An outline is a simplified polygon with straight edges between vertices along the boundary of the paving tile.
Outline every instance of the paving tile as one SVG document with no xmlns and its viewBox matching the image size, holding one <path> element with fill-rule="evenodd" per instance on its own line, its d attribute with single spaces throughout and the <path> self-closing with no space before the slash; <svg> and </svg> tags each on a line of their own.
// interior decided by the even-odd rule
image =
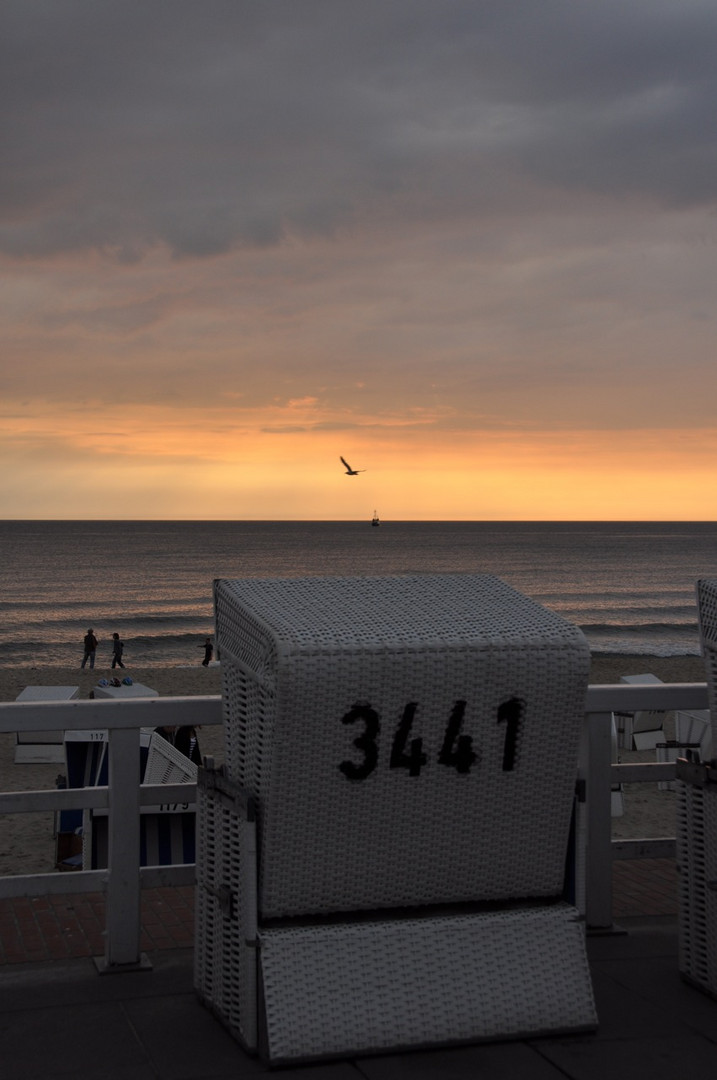
<svg viewBox="0 0 717 1080">
<path fill-rule="evenodd" d="M 717 1067 L 717 1051 L 714 1044 L 698 1034 L 681 1031 L 677 1034 L 668 1034 L 661 1037 L 655 1032 L 651 1037 L 603 1041 L 593 1038 L 583 1038 L 579 1040 L 545 1041 L 535 1047 L 545 1059 L 550 1061 L 563 1071 L 563 1075 L 575 1080 L 603 1080 L 607 1076 L 612 1080 L 633 1080 L 637 1077 L 645 1077 L 651 1080 L 673 1080 L 690 1076 L 705 1077 L 713 1076 Z"/>
<path fill-rule="evenodd" d="M 96 1068 L 85 1068 L 80 1077 L 74 1072 L 72 1066 L 67 1072 L 60 1063 L 51 1072 L 39 1074 L 37 1080 L 157 1080 L 156 1073 L 150 1064 L 121 1066 L 109 1062 Z"/>
<path fill-rule="evenodd" d="M 624 986 L 611 975 L 593 968 L 592 978 L 599 1024 L 595 1038 L 608 1039 L 648 1036 L 657 1031 L 662 1030 L 669 1019 L 664 1004 L 656 1000 L 645 999 Z"/>
<path fill-rule="evenodd" d="M 304 1066 L 292 1066 L 289 1076 L 293 1080 L 359 1080 L 366 1075 L 362 1067 L 350 1062 L 340 1062 L 330 1062 Z"/>
<path fill-rule="evenodd" d="M 664 957 L 643 957 L 638 960 L 627 959 L 619 964 L 597 966 L 595 973 L 596 978 L 607 970 L 612 981 L 625 989 L 631 995 L 631 1000 L 649 1003 L 659 1009 L 664 1017 L 664 1024 L 667 1029 L 679 1025 L 702 1034 L 717 1048 L 717 1001 L 685 982 L 680 976 L 677 964 Z M 717 1070 L 717 1056 L 714 1064 Z"/>
<path fill-rule="evenodd" d="M 19 905 L 24 905 L 31 906 L 37 910 L 47 910 L 55 903 L 65 898 L 42 896 L 41 897 L 23 898 L 19 898 L 14 902 Z"/>
<path fill-rule="evenodd" d="M 607 961 L 612 958 L 622 960 L 631 957 L 663 955 L 672 959 L 677 965 L 677 950 L 676 921 L 674 917 L 662 917 L 654 919 L 625 920 L 619 924 L 621 933 L 587 934 L 587 950 L 590 961 Z"/>
<path fill-rule="evenodd" d="M 362 1059 L 359 1068 L 368 1080 L 438 1080 L 466 1080 L 476 1078 L 483 1080 L 565 1080 L 564 1074 L 531 1047 L 523 1043 L 493 1043 L 439 1050 L 430 1050 Z"/>
<path fill-rule="evenodd" d="M 617 919 L 633 916 L 658 915 L 676 915 L 678 911 L 678 876 L 674 859 L 647 859 L 645 860 L 616 860 L 613 865 L 613 916 Z"/>
<path fill-rule="evenodd" d="M 34 1007 L 40 1009 L 59 1004 L 80 1008 L 89 1003 L 131 1000 L 141 1001 L 148 997 L 192 992 L 192 959 L 189 949 L 156 953 L 152 970 L 148 971 L 128 972 L 99 976 L 92 960 L 87 958 L 64 961 L 14 965 L 5 969 L 0 976 L 0 1015 Z"/>
<path fill-rule="evenodd" d="M 197 1077 L 221 1076 L 225 1072 L 233 1070 L 233 1076 L 265 1073 L 267 1069 L 259 1060 L 248 1056 L 211 1013 L 200 1004 L 194 993 L 181 995 L 156 997 L 139 1002 L 128 1001 L 123 1004 L 138 1039 L 160 1077 L 169 1080 L 193 1080 Z"/>
<path fill-rule="evenodd" d="M 0 964 L 42 959 L 59 959 L 70 956 L 94 956 L 104 954 L 105 900 L 100 894 L 81 894 L 34 898 L 18 898 L 0 902 Z M 142 904 L 143 932 L 141 948 L 146 951 L 194 945 L 194 888 L 190 886 L 145 891 Z"/>
<path fill-rule="evenodd" d="M 106 1065 L 104 1076 L 112 1077 L 111 1068 L 138 1069 L 146 1064 L 146 1058 L 121 1007 L 115 1003 L 88 1004 L 81 1009 L 57 1004 L 52 1008 L 22 1010 L 0 1015 L 0 1043 L 2 1047 L 2 1080 L 27 1080 L 31 1078 L 65 1076 L 83 1076 Z"/>
</svg>

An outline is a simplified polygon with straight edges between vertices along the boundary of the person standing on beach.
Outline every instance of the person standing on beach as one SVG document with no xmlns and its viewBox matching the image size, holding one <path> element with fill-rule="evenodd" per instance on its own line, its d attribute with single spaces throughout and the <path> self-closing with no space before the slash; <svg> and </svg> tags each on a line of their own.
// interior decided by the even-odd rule
<svg viewBox="0 0 717 1080">
<path fill-rule="evenodd" d="M 94 633 L 92 628 L 89 628 L 84 638 L 84 656 L 80 667 L 84 669 L 88 660 L 90 661 L 90 669 L 94 669 L 95 663 L 95 658 L 98 641 Z"/>
<path fill-rule="evenodd" d="M 199 646 L 205 649 L 205 654 L 202 663 L 203 666 L 207 667 L 212 659 L 213 655 L 213 651 L 212 638 L 206 638 L 204 646 Z"/>
<path fill-rule="evenodd" d="M 124 668 L 125 666 L 122 660 L 124 645 L 120 639 L 119 634 L 115 632 L 113 635 L 113 651 L 111 667 L 114 669 L 117 666 Z"/>
</svg>

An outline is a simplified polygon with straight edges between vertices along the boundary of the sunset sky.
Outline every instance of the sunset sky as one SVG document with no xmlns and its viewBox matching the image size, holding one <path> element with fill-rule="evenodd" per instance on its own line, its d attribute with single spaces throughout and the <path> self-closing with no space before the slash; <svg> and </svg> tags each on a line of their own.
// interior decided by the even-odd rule
<svg viewBox="0 0 717 1080">
<path fill-rule="evenodd" d="M 111 0 L 4 0 L 0 17 L 0 238 L 1 378 L 0 517 L 13 518 L 366 519 L 377 509 L 384 519 L 716 519 L 717 515 L 717 123 L 717 5 L 711 0 Z M 364 473 L 346 477 L 339 456 Z"/>
</svg>

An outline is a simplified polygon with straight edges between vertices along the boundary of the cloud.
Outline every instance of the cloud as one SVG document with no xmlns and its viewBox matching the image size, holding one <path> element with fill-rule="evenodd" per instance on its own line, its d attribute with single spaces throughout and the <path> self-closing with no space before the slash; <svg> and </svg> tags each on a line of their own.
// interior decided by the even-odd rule
<svg viewBox="0 0 717 1080">
<path fill-rule="evenodd" d="M 481 445 L 466 468 L 479 469 L 485 440 L 514 434 L 528 458 L 541 437 L 554 438 L 556 458 L 571 456 L 570 431 L 608 432 L 598 444 L 636 454 L 643 430 L 710 429 L 717 383 L 713 286 L 716 243 L 714 110 L 717 76 L 713 59 L 717 12 L 711 0 L 609 0 L 583 5 L 570 0 L 271 0 L 152 0 L 6 0 L 0 18 L 0 118 L 4 167 L 0 170 L 1 394 L 9 421 L 4 443 L 51 473 L 64 455 L 90 463 L 164 460 L 181 471 L 194 458 L 231 471 L 264 459 L 261 485 L 285 489 L 285 458 L 303 454 L 335 462 L 344 434 L 376 476 L 379 455 L 393 454 L 397 476 L 453 446 Z M 450 491 L 449 469 L 463 470 L 459 452 L 439 458 Z"/>
<path fill-rule="evenodd" d="M 417 0 L 363 3 L 279 0 L 267 5 L 211 0 L 157 0 L 149 5 L 132 0 L 70 0 L 58 6 L 35 0 L 7 0 L 0 49 L 5 140 L 0 196 L 0 250 L 20 259 L 93 249 L 130 266 L 159 244 L 181 259 L 201 259 L 366 228 L 379 221 L 391 228 L 418 222 L 470 219 L 474 226 L 500 212 L 521 215 L 539 210 L 551 191 L 651 198 L 673 206 L 712 203 L 715 199 L 713 117 L 717 75 L 712 55 L 717 13 L 708 3 L 603 0 L 600 5 L 576 5 L 569 0 L 453 1 L 449 5 Z"/>
</svg>

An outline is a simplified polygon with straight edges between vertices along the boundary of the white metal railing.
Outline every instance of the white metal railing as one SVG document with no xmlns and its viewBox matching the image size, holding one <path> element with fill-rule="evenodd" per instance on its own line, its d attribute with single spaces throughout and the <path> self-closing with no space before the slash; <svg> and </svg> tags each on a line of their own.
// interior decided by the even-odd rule
<svg viewBox="0 0 717 1080">
<path fill-rule="evenodd" d="M 40 791 L 0 793 L 0 814 L 86 808 L 108 808 L 109 817 L 109 854 L 108 869 L 6 877 L 0 877 L 0 898 L 94 891 L 106 892 L 106 944 L 103 970 L 123 970 L 140 963 L 140 903 L 142 887 L 194 883 L 194 865 L 139 867 L 139 828 L 128 828 L 128 822 L 139 819 L 141 805 L 186 801 L 195 784 L 139 785 L 139 728 L 172 725 L 212 726 L 223 722 L 220 696 L 32 703 L 0 703 L 0 731 L 108 730 L 109 766 L 108 787 L 72 788 Z M 584 863 L 584 910 L 588 928 L 609 928 L 612 924 L 612 859 L 674 856 L 674 837 L 616 842 L 611 837 L 611 791 L 613 783 L 674 780 L 675 763 L 620 765 L 612 764 L 611 722 L 613 712 L 662 711 L 708 709 L 707 684 L 590 685 L 586 699 L 586 717 L 578 775 L 581 798 L 579 817 Z"/>
<path fill-rule="evenodd" d="M 76 788 L 0 794 L 0 814 L 32 811 L 95 808 L 108 808 L 108 869 L 75 871 L 71 874 L 41 874 L 0 878 L 0 898 L 94 891 L 106 892 L 106 941 L 103 971 L 122 970 L 141 964 L 140 939 L 141 887 L 194 883 L 194 865 L 140 868 L 140 831 L 127 826 L 133 820 L 139 823 L 140 805 L 186 801 L 195 784 L 140 785 L 136 782 L 140 772 L 140 727 L 207 725 L 221 724 L 221 697 L 207 697 L 143 698 L 124 700 L 86 700 L 57 703 L 0 703 L 0 732 L 70 730 L 83 731 L 104 730 L 108 732 L 109 767 L 107 787 Z"/>
<path fill-rule="evenodd" d="M 675 855 L 675 837 L 652 840 L 612 841 L 611 792 L 613 783 L 670 781 L 675 779 L 675 763 L 612 764 L 612 712 L 632 713 L 644 710 L 662 711 L 707 709 L 709 705 L 707 684 L 666 684 L 589 685 L 586 700 L 586 723 L 578 777 L 584 785 L 584 805 L 579 811 L 583 816 L 585 865 L 584 888 L 584 904 L 587 927 L 595 929 L 606 929 L 612 926 L 612 863 L 614 857 L 625 858 L 668 857 Z"/>
</svg>

